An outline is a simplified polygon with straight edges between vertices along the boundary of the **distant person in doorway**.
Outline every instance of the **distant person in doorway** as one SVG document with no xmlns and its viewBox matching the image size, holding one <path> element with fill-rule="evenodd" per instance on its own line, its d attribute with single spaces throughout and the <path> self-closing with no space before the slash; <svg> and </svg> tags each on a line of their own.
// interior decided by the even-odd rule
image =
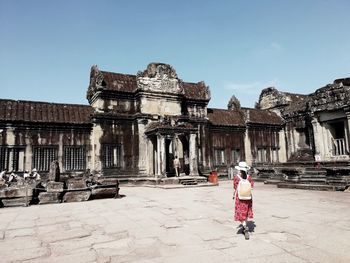
<svg viewBox="0 0 350 263">
<path fill-rule="evenodd" d="M 181 166 L 180 161 L 176 155 L 173 161 L 173 164 L 176 174 L 177 177 L 179 177 L 179 170 Z"/>
<path fill-rule="evenodd" d="M 249 167 L 246 162 L 242 161 L 234 168 L 239 171 L 234 177 L 233 183 L 235 204 L 234 220 L 240 222 L 243 229 L 243 232 L 245 236 L 245 239 L 249 239 L 249 228 L 247 224 L 248 218 L 253 218 L 252 197 L 252 190 L 254 186 L 254 183 L 252 179 L 248 174 Z"/>
</svg>

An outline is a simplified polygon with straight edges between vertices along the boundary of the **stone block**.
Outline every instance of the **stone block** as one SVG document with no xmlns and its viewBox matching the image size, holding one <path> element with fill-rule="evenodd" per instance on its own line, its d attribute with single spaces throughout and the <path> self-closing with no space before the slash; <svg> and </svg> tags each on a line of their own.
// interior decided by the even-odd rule
<svg viewBox="0 0 350 263">
<path fill-rule="evenodd" d="M 115 187 L 110 187 L 106 188 L 107 187 L 103 188 L 92 188 L 91 193 L 92 197 L 95 198 L 113 197 L 115 197 L 119 192 L 119 188 Z"/>
<path fill-rule="evenodd" d="M 5 188 L 1 190 L 0 191 L 0 198 L 10 198 L 25 197 L 26 195 L 31 197 L 33 193 L 32 188 L 28 188 L 24 187 L 17 188 L 7 187 L 9 188 Z"/>
<path fill-rule="evenodd" d="M 118 179 L 114 178 L 100 178 L 96 180 L 98 184 L 105 185 L 119 185 L 119 183 Z"/>
<path fill-rule="evenodd" d="M 51 181 L 47 182 L 46 188 L 47 192 L 63 192 L 64 184 L 63 182 L 58 182 Z"/>
<path fill-rule="evenodd" d="M 59 192 L 42 192 L 40 193 L 39 194 L 39 204 L 59 203 L 61 202 L 60 197 L 61 193 Z"/>
<path fill-rule="evenodd" d="M 4 207 L 21 206 L 25 206 L 29 205 L 30 200 L 31 202 L 31 197 L 25 198 L 27 197 L 19 197 L 15 198 L 10 198 L 2 199 L 2 204 L 3 202 Z"/>
<path fill-rule="evenodd" d="M 63 197 L 63 202 L 77 202 L 86 201 L 90 198 L 91 194 L 91 192 L 90 190 L 86 190 L 84 191 L 76 191 L 66 192 Z"/>
<path fill-rule="evenodd" d="M 60 171 L 59 162 L 56 160 L 52 162 L 50 166 L 50 170 L 48 175 L 48 179 L 51 181 L 59 182 L 60 180 Z"/>
<path fill-rule="evenodd" d="M 84 179 L 78 178 L 80 179 L 68 179 L 67 182 L 67 189 L 70 190 L 86 189 L 87 188 L 86 184 L 85 179 Z"/>
</svg>

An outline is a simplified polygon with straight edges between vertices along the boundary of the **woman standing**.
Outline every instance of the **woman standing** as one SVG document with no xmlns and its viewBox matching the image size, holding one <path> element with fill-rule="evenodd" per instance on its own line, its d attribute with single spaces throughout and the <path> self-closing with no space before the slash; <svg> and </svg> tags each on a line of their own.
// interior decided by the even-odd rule
<svg viewBox="0 0 350 263">
<path fill-rule="evenodd" d="M 240 222 L 243 228 L 243 231 L 246 239 L 249 239 L 249 229 L 247 225 L 247 218 L 253 218 L 252 199 L 251 193 L 249 198 L 244 198 L 239 195 L 239 190 L 243 191 L 243 188 L 245 188 L 245 192 L 249 191 L 250 187 L 250 191 L 254 187 L 254 183 L 251 177 L 247 173 L 249 166 L 244 162 L 239 162 L 238 166 L 234 166 L 238 171 L 234 178 L 233 183 L 234 191 L 235 205 L 235 209 L 234 220 Z"/>
</svg>

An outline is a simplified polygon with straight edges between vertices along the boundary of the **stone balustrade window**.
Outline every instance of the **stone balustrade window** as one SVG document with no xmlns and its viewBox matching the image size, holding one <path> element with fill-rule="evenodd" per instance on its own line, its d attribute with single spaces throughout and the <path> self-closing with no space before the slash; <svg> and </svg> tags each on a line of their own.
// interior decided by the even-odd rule
<svg viewBox="0 0 350 263">
<path fill-rule="evenodd" d="M 240 149 L 232 149 L 231 152 L 231 163 L 234 164 L 238 163 L 240 160 Z"/>
<path fill-rule="evenodd" d="M 333 156 L 337 156 L 346 155 L 347 151 L 346 153 L 345 139 L 344 138 L 341 138 L 337 139 L 333 139 L 332 142 L 333 142 L 332 149 Z"/>
<path fill-rule="evenodd" d="M 214 161 L 215 165 L 225 165 L 225 154 L 224 149 L 214 149 L 214 156 L 215 160 Z"/>
<path fill-rule="evenodd" d="M 279 161 L 278 153 L 279 149 L 277 148 L 271 148 L 271 162 L 274 163 L 278 163 Z"/>
<path fill-rule="evenodd" d="M 261 162 L 261 163 L 265 162 L 266 164 L 267 160 L 267 149 L 265 148 L 258 148 L 257 151 L 257 162 Z"/>
<path fill-rule="evenodd" d="M 118 168 L 122 167 L 122 146 L 119 144 L 106 144 L 102 145 L 102 160 L 103 168 Z"/>
<path fill-rule="evenodd" d="M 0 171 L 4 170 L 11 171 L 20 171 L 20 172 L 24 171 L 24 153 L 25 149 L 24 147 L 12 146 L 14 147 L 8 146 L 0 146 Z"/>
<path fill-rule="evenodd" d="M 39 171 L 49 171 L 51 162 L 55 160 L 57 160 L 58 154 L 58 146 L 35 146 L 37 147 L 33 147 L 33 167 L 31 168 L 35 168 Z"/>
<path fill-rule="evenodd" d="M 64 168 L 66 171 L 70 171 L 85 170 L 86 168 L 86 150 L 84 146 L 65 146 L 64 149 Z"/>
</svg>

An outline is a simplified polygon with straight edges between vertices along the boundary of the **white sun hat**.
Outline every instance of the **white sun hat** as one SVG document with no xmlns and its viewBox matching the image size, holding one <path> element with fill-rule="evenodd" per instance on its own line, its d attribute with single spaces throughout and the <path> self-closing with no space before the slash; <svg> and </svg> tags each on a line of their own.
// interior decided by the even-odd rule
<svg viewBox="0 0 350 263">
<path fill-rule="evenodd" d="M 250 168 L 245 161 L 241 161 L 243 162 L 239 162 L 237 167 L 236 165 L 235 168 L 235 169 L 239 170 L 243 170 L 243 171 L 247 172 Z"/>
</svg>

